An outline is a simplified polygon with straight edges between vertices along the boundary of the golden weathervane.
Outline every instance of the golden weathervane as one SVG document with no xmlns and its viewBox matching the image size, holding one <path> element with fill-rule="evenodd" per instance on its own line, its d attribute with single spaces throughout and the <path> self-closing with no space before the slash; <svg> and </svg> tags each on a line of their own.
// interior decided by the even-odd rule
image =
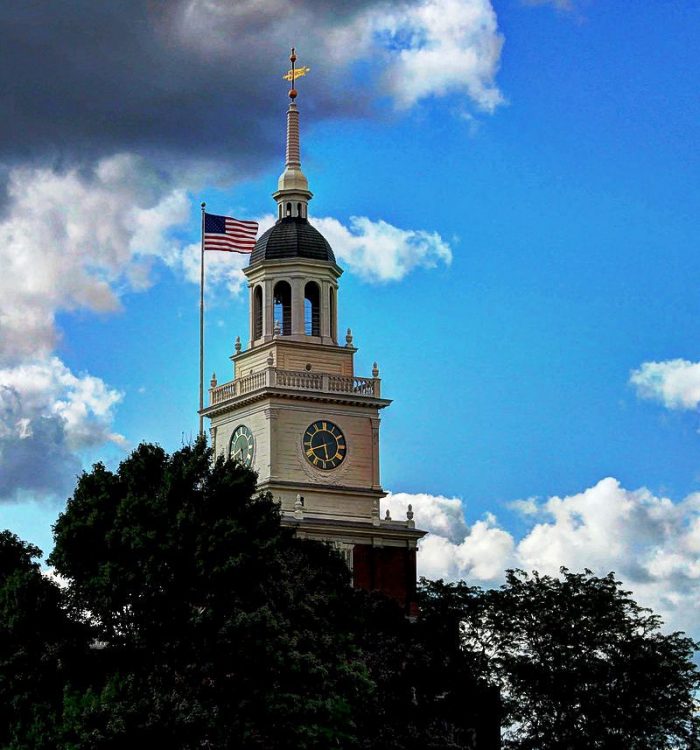
<svg viewBox="0 0 700 750">
<path fill-rule="evenodd" d="M 307 66 L 302 66 L 297 68 L 295 65 L 297 58 L 295 51 L 295 48 L 292 48 L 290 58 L 291 64 L 291 68 L 283 77 L 284 80 L 290 81 L 290 86 L 289 97 L 293 100 L 297 97 L 297 92 L 294 86 L 294 81 L 298 78 L 305 76 L 311 69 Z"/>
</svg>

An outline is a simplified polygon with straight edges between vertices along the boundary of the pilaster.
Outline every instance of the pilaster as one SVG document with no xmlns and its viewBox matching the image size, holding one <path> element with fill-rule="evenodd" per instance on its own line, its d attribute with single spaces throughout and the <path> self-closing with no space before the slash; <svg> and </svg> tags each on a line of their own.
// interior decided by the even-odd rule
<svg viewBox="0 0 700 750">
<path fill-rule="evenodd" d="M 278 443 L 277 430 L 278 408 L 274 407 L 268 407 L 263 410 L 268 427 L 266 431 L 268 443 L 268 462 L 266 474 L 268 478 L 271 478 L 273 469 L 277 464 Z M 262 476 L 258 479 L 263 480 L 266 478 Z"/>
<path fill-rule="evenodd" d="M 380 476 L 379 453 L 379 435 L 380 419 L 378 418 L 370 418 L 372 433 L 372 476 L 373 488 L 380 489 Z"/>
</svg>

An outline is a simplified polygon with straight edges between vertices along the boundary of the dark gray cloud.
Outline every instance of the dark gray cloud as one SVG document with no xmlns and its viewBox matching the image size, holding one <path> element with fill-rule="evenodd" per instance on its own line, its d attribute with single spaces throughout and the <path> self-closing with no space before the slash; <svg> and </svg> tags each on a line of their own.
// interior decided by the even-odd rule
<svg viewBox="0 0 700 750">
<path fill-rule="evenodd" d="M 70 492 L 81 469 L 81 462 L 68 443 L 65 420 L 56 415 L 34 414 L 30 421 L 23 410 L 21 397 L 15 389 L 0 385 L 0 502 L 12 501 L 28 495 L 37 499 L 63 497 Z"/>
<path fill-rule="evenodd" d="M 246 170 L 278 149 L 280 137 L 280 119 L 286 105 L 282 75 L 287 66 L 288 43 L 296 41 L 301 59 L 315 70 L 303 85 L 313 94 L 304 105 L 333 117 L 351 105 L 344 86 L 338 86 L 340 73 L 353 51 L 341 47 L 352 44 L 354 25 L 372 2 L 260 0 L 122 0 L 113 3 L 90 0 L 27 1 L 0 5 L 0 161 L 5 167 L 20 163 L 49 161 L 57 168 L 124 150 L 167 159 L 167 164 L 236 161 L 222 171 Z"/>
</svg>

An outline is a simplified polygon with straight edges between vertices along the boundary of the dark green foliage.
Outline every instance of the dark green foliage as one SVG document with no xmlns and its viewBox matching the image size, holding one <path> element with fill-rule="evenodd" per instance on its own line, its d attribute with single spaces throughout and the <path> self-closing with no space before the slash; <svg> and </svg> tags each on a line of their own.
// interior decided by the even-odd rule
<svg viewBox="0 0 700 750">
<path fill-rule="evenodd" d="M 485 591 L 465 585 L 422 581 L 420 619 L 410 623 L 397 605 L 377 594 L 353 590 L 343 560 L 326 544 L 299 539 L 281 525 L 279 508 L 269 495 L 256 495 L 254 473 L 231 461 L 212 461 L 211 452 L 202 440 L 171 455 L 152 445 L 141 445 L 112 473 L 99 464 L 83 475 L 55 526 L 56 547 L 48 560 L 68 583 L 63 590 L 41 574 L 35 559 L 41 552 L 7 532 L 0 534 L 0 750 L 120 750 L 131 747 L 166 747 L 172 750 L 356 748 L 360 750 L 498 749 L 501 708 L 507 729 L 507 747 L 519 750 L 698 748 L 689 740 L 691 696 L 699 681 L 690 659 L 695 644 L 681 635 L 661 636 L 657 618 L 636 606 L 612 575 L 601 578 L 564 572 L 561 580 L 513 571 L 500 591 Z"/>
<path fill-rule="evenodd" d="M 519 750 L 571 750 L 599 748 L 607 750 L 657 750 L 692 747 L 693 696 L 700 684 L 692 658 L 697 644 L 682 634 L 662 635 L 659 618 L 636 604 L 612 574 L 598 578 L 589 571 L 577 575 L 563 568 L 559 578 L 508 570 L 506 584 L 498 590 L 482 591 L 461 583 L 423 582 L 423 608 L 442 608 L 444 621 L 458 619 L 462 623 L 461 644 L 472 656 L 473 668 L 501 690 L 504 712 L 504 747 Z"/>
<path fill-rule="evenodd" d="M 65 682 L 69 676 L 65 665 L 77 662 L 81 643 L 85 644 L 83 630 L 69 620 L 62 607 L 62 592 L 55 583 L 42 575 L 35 559 L 42 555 L 37 547 L 21 541 L 7 530 L 0 534 L 0 747 L 15 750 L 26 748 L 55 749 Z"/>
<path fill-rule="evenodd" d="M 279 524 L 279 510 L 269 495 L 255 496 L 255 474 L 223 459 L 212 465 L 210 451 L 201 443 L 168 456 L 159 447 L 142 445 L 112 473 L 99 466 L 81 477 L 74 495 L 55 527 L 56 547 L 49 561 L 70 583 L 71 607 L 91 624 L 102 647 L 99 656 L 107 676 L 86 694 L 73 696 L 66 739 L 75 748 L 114 748 L 125 740 L 182 748 L 207 747 L 327 747 L 330 740 L 349 743 L 372 683 L 351 635 L 354 596 L 343 561 L 324 544 L 299 541 Z"/>
</svg>

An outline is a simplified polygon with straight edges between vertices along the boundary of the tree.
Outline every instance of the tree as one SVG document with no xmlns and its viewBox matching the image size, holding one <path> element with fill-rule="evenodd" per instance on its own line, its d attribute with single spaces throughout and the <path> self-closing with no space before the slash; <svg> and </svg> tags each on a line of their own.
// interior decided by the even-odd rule
<svg viewBox="0 0 700 750">
<path fill-rule="evenodd" d="M 154 445 L 140 445 L 113 473 L 100 464 L 82 475 L 54 529 L 56 545 L 49 561 L 68 584 L 63 590 L 42 575 L 35 560 L 41 552 L 7 532 L 0 534 L 0 747 L 4 750 L 117 750 L 128 745 L 191 748 L 316 748 L 485 750 L 499 747 L 498 719 L 502 711 L 506 747 L 515 750 L 572 750 L 596 748 L 635 750 L 694 749 L 692 699 L 700 683 L 692 657 L 696 644 L 681 634 L 663 635 L 658 617 L 637 605 L 614 577 L 562 571 L 560 579 L 511 570 L 502 589 L 486 591 L 466 584 L 422 581 L 418 622 L 409 622 L 395 604 L 381 596 L 352 589 L 345 562 L 329 545 L 300 539 L 282 525 L 279 507 L 269 495 L 256 493 L 256 475 L 233 461 L 215 460 L 203 440 L 170 455 Z"/>
<path fill-rule="evenodd" d="M 377 594 L 352 589 L 345 561 L 328 545 L 297 538 L 280 524 L 280 509 L 269 495 L 255 493 L 256 475 L 236 462 L 212 459 L 211 451 L 200 441 L 169 456 L 155 445 L 141 445 L 112 473 L 99 464 L 83 475 L 54 528 L 56 545 L 49 561 L 68 582 L 67 594 L 73 616 L 90 627 L 95 646 L 82 666 L 82 680 L 66 686 L 60 742 L 56 746 L 72 750 L 121 748 L 128 744 L 177 748 L 346 748 L 410 750 L 497 747 L 472 741 L 479 711 L 478 685 L 465 670 L 469 666 L 451 633 L 446 651 L 443 640 L 452 625 L 440 625 L 438 616 L 411 624 L 395 603 Z"/>
<path fill-rule="evenodd" d="M 37 547 L 23 542 L 8 530 L 0 533 L 0 747 L 15 750 L 26 748 L 51 749 L 56 747 L 64 683 L 69 678 L 68 665 L 77 662 L 76 654 L 83 652 L 86 645 L 85 633 L 69 620 L 63 606 L 63 594 L 57 585 L 42 574 L 36 560 L 42 553 Z"/>
<path fill-rule="evenodd" d="M 662 634 L 660 617 L 637 605 L 613 574 L 597 578 L 590 570 L 575 574 L 562 568 L 560 578 L 509 570 L 505 585 L 498 590 L 484 591 L 464 585 L 424 581 L 421 589 L 424 609 L 441 608 L 458 616 L 461 624 L 461 647 L 471 655 L 473 668 L 501 690 L 504 714 L 504 746 L 513 750 L 571 750 L 601 748 L 608 750 L 657 750 L 692 747 L 694 693 L 700 686 L 699 672 L 691 659 L 698 645 L 680 633 Z"/>
<path fill-rule="evenodd" d="M 109 748 L 131 743 L 182 748 L 351 747 L 357 743 L 355 717 L 362 716 L 374 687 L 351 633 L 356 602 L 342 558 L 324 544 L 301 541 L 280 525 L 280 510 L 270 495 L 256 495 L 254 473 L 231 461 L 215 461 L 202 440 L 169 456 L 157 446 L 141 445 L 112 473 L 99 464 L 81 476 L 74 494 L 55 526 L 56 545 L 49 562 L 67 580 L 72 613 L 90 626 L 100 647 L 93 650 L 93 679 L 88 689 L 73 690 L 67 699 L 64 743 L 71 748 Z"/>
</svg>

